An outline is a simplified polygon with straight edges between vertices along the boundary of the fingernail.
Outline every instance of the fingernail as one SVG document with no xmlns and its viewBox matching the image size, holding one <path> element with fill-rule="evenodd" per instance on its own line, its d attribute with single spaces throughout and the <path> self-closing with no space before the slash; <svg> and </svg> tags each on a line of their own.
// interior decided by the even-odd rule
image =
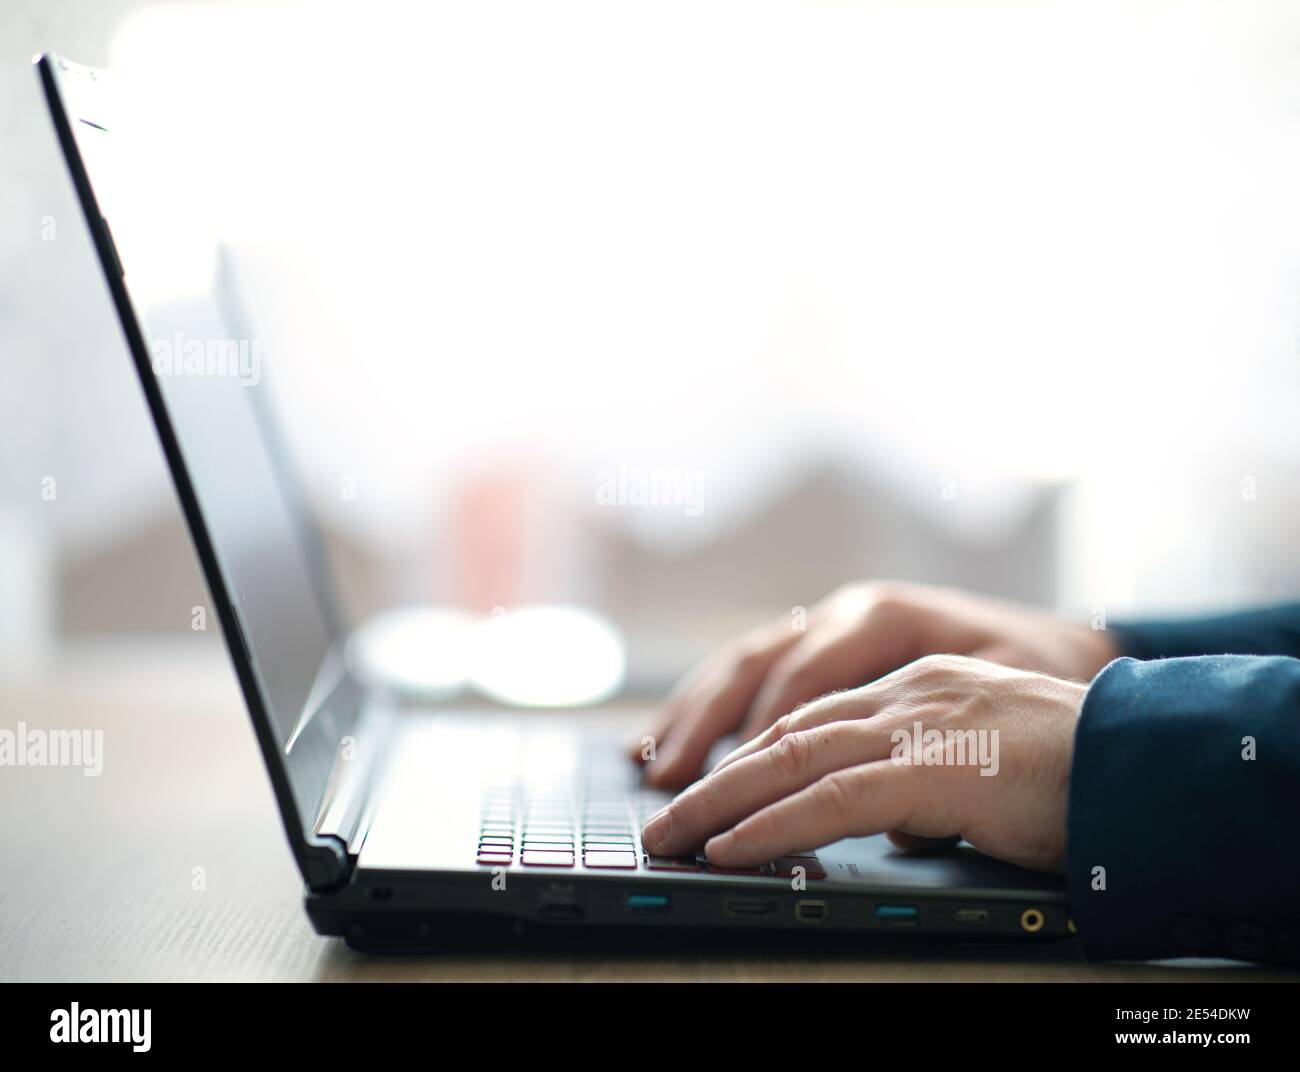
<svg viewBox="0 0 1300 1072">
<path fill-rule="evenodd" d="M 671 830 L 672 825 L 671 806 L 666 806 L 648 820 L 642 832 L 642 840 L 647 850 L 652 852 L 666 840 Z"/>
</svg>

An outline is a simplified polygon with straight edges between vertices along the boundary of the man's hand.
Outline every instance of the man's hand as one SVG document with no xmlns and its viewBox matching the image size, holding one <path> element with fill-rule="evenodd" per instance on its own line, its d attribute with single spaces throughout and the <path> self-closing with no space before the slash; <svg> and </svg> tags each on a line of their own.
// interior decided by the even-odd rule
<svg viewBox="0 0 1300 1072">
<path fill-rule="evenodd" d="M 1068 790 L 1076 722 L 1087 686 L 960 656 L 928 656 L 867 686 L 831 695 L 778 719 L 770 728 L 726 757 L 708 776 L 691 787 L 648 821 L 641 837 L 648 853 L 681 856 L 703 845 L 710 862 L 721 867 L 747 868 L 846 837 L 888 833 L 900 844 L 913 848 L 919 839 L 962 837 L 989 855 L 1032 869 L 1058 871 L 1063 868 Z M 913 747 L 918 722 L 924 735 Z"/>
<path fill-rule="evenodd" d="M 1117 654 L 1107 634 L 1023 606 L 953 590 L 892 583 L 863 583 L 842 588 L 808 611 L 806 628 L 798 631 L 791 620 L 781 619 L 740 639 L 696 668 L 674 691 L 649 736 L 653 739 L 655 760 L 647 764 L 646 783 L 657 788 L 679 788 L 697 777 L 714 742 L 733 732 L 750 739 L 802 704 L 833 691 L 860 686 L 928 654 L 961 654 L 1067 679 L 1088 681 Z M 645 760 L 640 739 L 631 750 L 635 759 Z"/>
</svg>

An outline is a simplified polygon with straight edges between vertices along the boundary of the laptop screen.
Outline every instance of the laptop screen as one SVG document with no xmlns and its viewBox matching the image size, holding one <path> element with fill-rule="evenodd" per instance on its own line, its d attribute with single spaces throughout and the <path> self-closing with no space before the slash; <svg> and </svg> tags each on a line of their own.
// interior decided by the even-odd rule
<svg viewBox="0 0 1300 1072">
<path fill-rule="evenodd" d="M 283 476 L 271 454 L 256 407 L 266 404 L 255 395 L 268 389 L 258 341 L 233 337 L 214 293 L 142 303 L 144 327 L 152 349 L 154 368 L 213 543 L 227 579 L 251 657 L 266 688 L 279 744 L 288 747 L 309 712 L 308 704 L 331 649 L 332 639 L 297 519 L 291 514 Z M 129 263 L 130 251 L 121 244 L 123 263 Z"/>
<path fill-rule="evenodd" d="M 157 389 L 177 447 L 170 462 L 179 483 L 188 478 L 199 514 L 188 518 L 201 551 L 205 533 L 221 583 L 213 584 L 212 563 L 205 561 L 214 598 L 227 598 L 242 635 L 228 639 L 247 655 L 277 751 L 267 762 L 281 765 L 303 826 L 312 824 L 341 740 L 355 720 L 354 702 L 338 652 L 338 633 L 315 549 L 314 531 L 302 510 L 297 488 L 277 450 L 268 415 L 267 371 L 260 343 L 231 325 L 229 280 L 214 242 L 197 234 L 174 187 L 184 176 L 161 174 L 152 159 L 132 148 L 145 143 L 128 128 L 119 128 L 112 83 L 104 73 L 56 59 L 58 94 L 94 196 L 86 212 L 98 211 L 106 223 L 129 297 L 130 312 L 118 307 L 125 323 L 132 315 L 148 352 L 148 371 Z M 177 606 L 177 621 L 190 622 L 193 608 Z M 161 182 L 174 184 L 169 196 L 153 193 Z"/>
</svg>

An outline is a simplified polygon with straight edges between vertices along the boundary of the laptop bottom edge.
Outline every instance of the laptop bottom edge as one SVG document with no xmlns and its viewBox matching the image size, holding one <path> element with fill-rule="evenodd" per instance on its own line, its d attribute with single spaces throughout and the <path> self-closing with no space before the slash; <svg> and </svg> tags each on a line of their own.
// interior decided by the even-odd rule
<svg viewBox="0 0 1300 1072">
<path fill-rule="evenodd" d="M 689 933 L 693 942 L 705 935 L 746 935 L 749 949 L 768 948 L 768 939 L 861 936 L 905 942 L 924 936 L 948 942 L 1047 941 L 1068 938 L 1074 930 L 1064 898 L 1054 891 L 992 891 L 862 887 L 823 882 L 810 889 L 795 889 L 780 881 L 648 881 L 625 877 L 549 873 L 481 875 L 461 872 L 358 872 L 346 887 L 328 894 L 308 894 L 304 905 L 318 934 L 343 937 L 354 948 L 376 951 L 417 951 L 559 941 L 572 947 L 580 934 L 598 942 L 636 945 L 648 935 L 660 943 L 668 932 Z"/>
</svg>

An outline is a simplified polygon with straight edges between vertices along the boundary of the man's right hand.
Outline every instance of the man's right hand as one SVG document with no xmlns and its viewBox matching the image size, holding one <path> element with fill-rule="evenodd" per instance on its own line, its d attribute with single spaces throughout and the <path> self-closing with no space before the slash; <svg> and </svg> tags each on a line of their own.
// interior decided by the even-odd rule
<svg viewBox="0 0 1300 1072">
<path fill-rule="evenodd" d="M 875 582 L 846 585 L 809 610 L 804 623 L 782 618 L 739 639 L 702 663 L 677 686 L 648 736 L 653 740 L 653 761 L 646 764 L 646 783 L 658 788 L 677 789 L 699 777 L 713 743 L 733 732 L 748 740 L 801 705 L 834 691 L 861 686 L 928 654 L 967 655 L 1060 678 L 1088 681 L 1119 653 L 1106 633 L 1026 607 L 961 591 L 906 584 Z M 639 737 L 630 751 L 643 762 L 648 751 Z"/>
</svg>

